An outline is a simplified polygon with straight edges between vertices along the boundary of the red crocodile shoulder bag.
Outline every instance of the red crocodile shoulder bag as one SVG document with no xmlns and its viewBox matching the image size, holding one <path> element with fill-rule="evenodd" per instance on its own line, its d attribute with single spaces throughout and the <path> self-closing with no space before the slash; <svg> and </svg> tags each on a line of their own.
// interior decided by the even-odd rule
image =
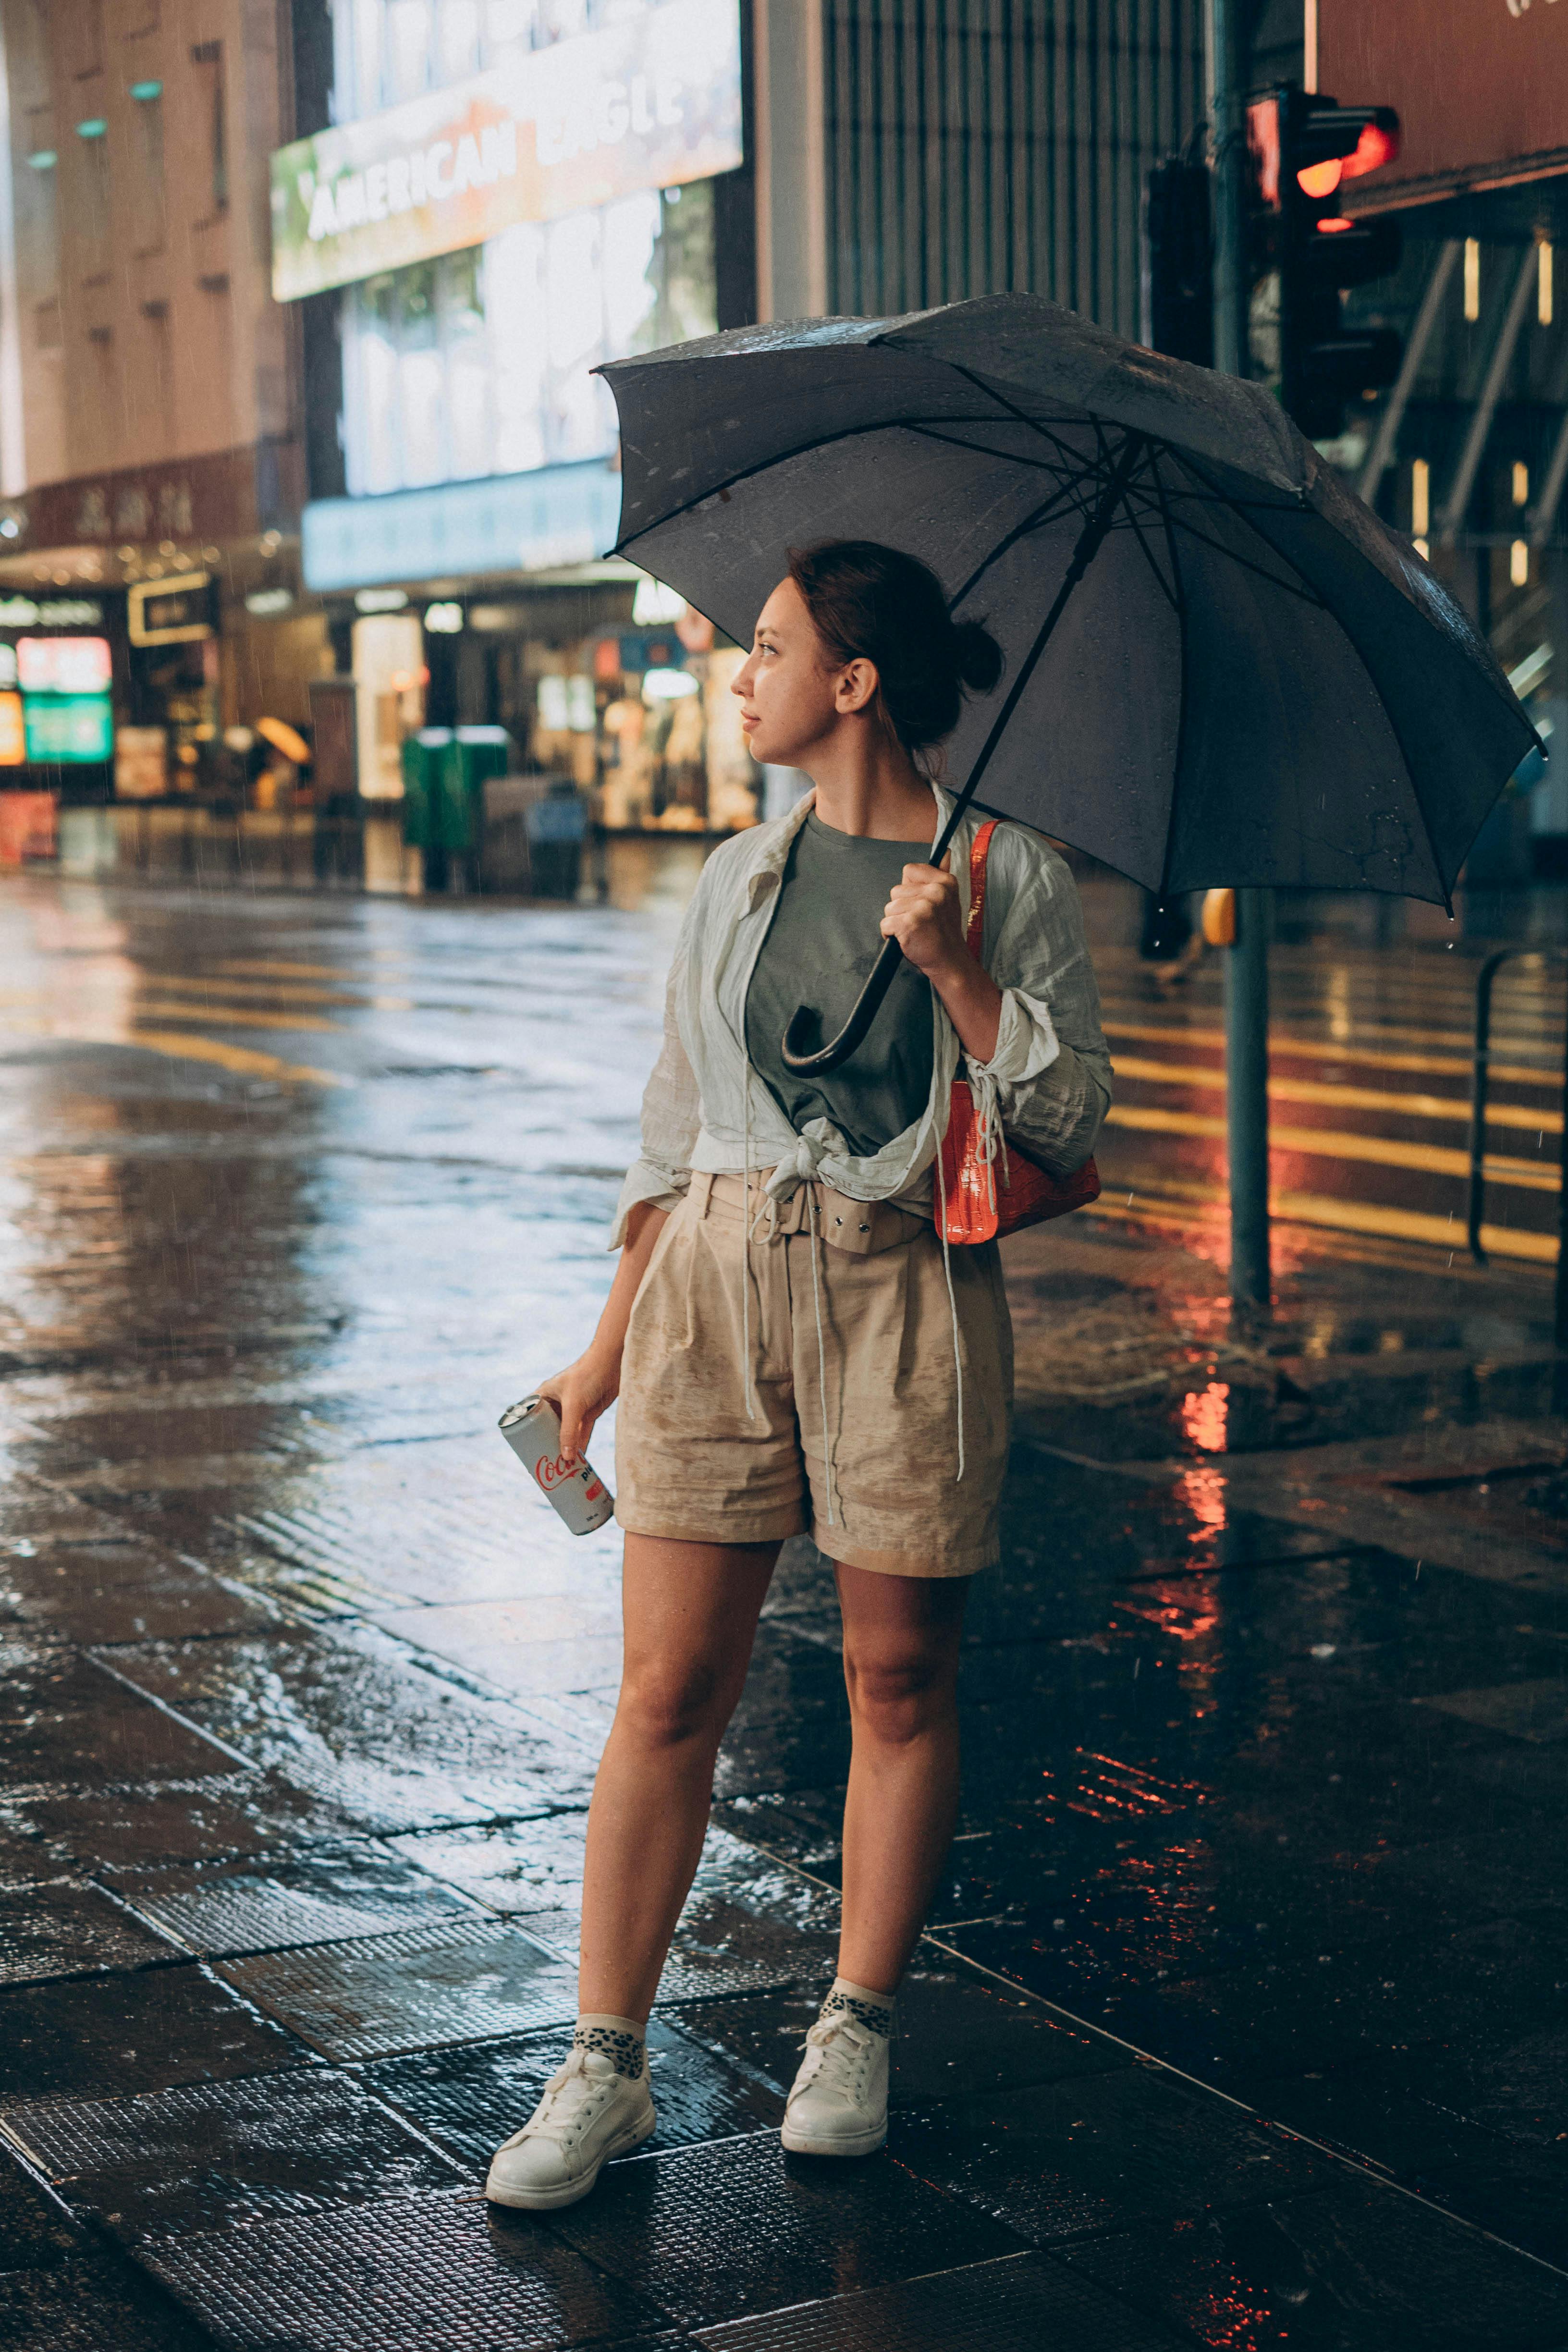
<svg viewBox="0 0 1568 2352">
<path fill-rule="evenodd" d="M 949 1120 L 940 1154 L 941 1176 L 934 1210 L 950 1244 L 975 1244 L 1069 1213 L 1095 1200 L 1101 1190 L 1093 1157 L 1071 1175 L 1061 1179 L 1048 1172 L 1014 1143 L 996 1135 L 994 1157 L 985 1155 L 970 1084 L 963 1077 L 953 1080 Z M 983 823 L 975 835 L 970 858 L 970 901 L 965 937 L 970 952 L 981 961 L 987 859 L 996 820 Z"/>
</svg>

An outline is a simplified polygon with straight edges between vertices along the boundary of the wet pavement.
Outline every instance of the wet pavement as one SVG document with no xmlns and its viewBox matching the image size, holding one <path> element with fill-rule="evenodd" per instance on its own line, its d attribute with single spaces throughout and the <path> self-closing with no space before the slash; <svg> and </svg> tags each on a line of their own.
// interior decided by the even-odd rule
<svg viewBox="0 0 1568 2352">
<path fill-rule="evenodd" d="M 34 879 L 0 896 L 0 2346 L 356 2352 L 373 2345 L 1128 2352 L 1178 2345 L 1340 2352 L 1568 2347 L 1568 1383 L 1550 1345 L 1547 1270 L 1521 1251 L 1480 1274 L 1400 1215 L 1447 1222 L 1443 1195 L 1367 1192 L 1402 1162 L 1325 1155 L 1310 1197 L 1352 1208 L 1287 1223 L 1273 1322 L 1238 1329 L 1224 1302 L 1210 1137 L 1156 1121 L 1108 1134 L 1104 1212 L 1009 1244 L 1021 1399 L 1003 1568 L 976 1589 L 967 1633 L 964 1814 L 905 2000 L 889 2150 L 857 2166 L 784 2158 L 775 2135 L 783 2093 L 833 1961 L 847 1726 L 831 1582 L 805 1544 L 781 1562 L 650 2039 L 659 2135 L 557 2218 L 490 2213 L 478 2193 L 488 2150 L 527 2114 L 572 2020 L 584 1812 L 618 1670 L 615 1534 L 568 1538 L 494 1432 L 499 1411 L 579 1345 L 609 1276 L 603 1225 L 630 1146 L 678 904 L 626 914 L 103 891 Z M 1377 1042 L 1377 1027 L 1452 1024 L 1429 973 L 1440 944 L 1342 956 L 1280 950 L 1291 1036 L 1430 1058 L 1447 1046 Z M 1196 1031 L 1205 999 L 1129 1008 L 1144 982 L 1108 929 L 1102 952 L 1112 1021 Z M 1327 1101 L 1332 1133 L 1409 1140 L 1392 1113 Z M 1542 994 L 1516 1051 L 1547 1056 L 1555 1035 Z M 1159 1078 L 1131 1078 L 1122 1100 L 1159 1108 Z"/>
</svg>

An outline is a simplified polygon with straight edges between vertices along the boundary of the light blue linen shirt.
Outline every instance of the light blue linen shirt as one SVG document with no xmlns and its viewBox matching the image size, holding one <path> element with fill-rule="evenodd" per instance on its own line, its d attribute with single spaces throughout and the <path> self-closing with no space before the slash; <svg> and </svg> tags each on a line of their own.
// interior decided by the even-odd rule
<svg viewBox="0 0 1568 2352">
<path fill-rule="evenodd" d="M 939 997 L 935 997 L 931 1094 L 920 1118 L 872 1156 L 856 1157 L 829 1120 L 817 1118 L 798 1136 L 745 1055 L 744 1008 L 751 975 L 778 899 L 792 842 L 816 799 L 807 793 L 783 817 L 736 835 L 709 857 L 685 916 L 668 978 L 663 1045 L 643 1097 L 640 1153 L 625 1179 L 611 1235 L 612 1249 L 624 1243 L 627 1213 L 639 1202 L 673 1210 L 696 1171 L 722 1173 L 773 1170 L 767 1191 L 781 1200 L 813 1177 L 848 1197 L 930 1210 L 932 1164 L 946 1126 L 952 1082 L 962 1060 L 981 1108 L 993 1102 L 1005 1134 L 1052 1172 L 1066 1176 L 1089 1158 L 1111 1097 L 1111 1071 L 1076 887 L 1063 858 L 1039 835 L 1017 824 L 999 824 L 987 858 L 983 961 L 1004 993 L 996 1050 L 985 1064 L 964 1053 Z M 967 912 L 970 847 L 983 818 L 969 813 L 958 827 L 951 857 Z M 941 786 L 933 786 L 941 831 L 953 803 Z"/>
</svg>

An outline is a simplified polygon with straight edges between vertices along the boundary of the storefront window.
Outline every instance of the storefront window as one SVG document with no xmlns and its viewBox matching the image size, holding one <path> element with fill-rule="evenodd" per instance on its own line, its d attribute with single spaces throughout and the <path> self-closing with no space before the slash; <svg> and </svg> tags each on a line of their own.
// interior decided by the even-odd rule
<svg viewBox="0 0 1568 2352">
<path fill-rule="evenodd" d="M 337 120 L 345 121 L 369 116 L 430 89 L 447 86 L 513 58 L 611 23 L 626 12 L 626 0 L 335 0 Z"/>
<path fill-rule="evenodd" d="M 343 324 L 346 454 L 350 493 L 373 494 L 606 456 L 615 446 L 614 404 L 592 370 L 605 361 L 715 331 L 712 190 L 700 182 L 679 190 L 641 192 L 608 205 L 542 224 L 521 224 L 480 247 L 370 279 L 344 290 Z"/>
</svg>

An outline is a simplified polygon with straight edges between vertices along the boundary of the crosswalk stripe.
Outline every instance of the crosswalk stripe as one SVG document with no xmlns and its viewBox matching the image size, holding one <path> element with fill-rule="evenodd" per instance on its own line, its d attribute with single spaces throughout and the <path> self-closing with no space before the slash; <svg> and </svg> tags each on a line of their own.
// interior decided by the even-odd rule
<svg viewBox="0 0 1568 2352">
<path fill-rule="evenodd" d="M 1269 1143 L 1274 1150 L 1333 1160 L 1346 1160 L 1463 1178 L 1468 1177 L 1469 1154 L 1455 1148 L 1411 1143 L 1369 1134 L 1325 1129 L 1273 1127 Z M 1115 1103 L 1107 1115 L 1107 1124 L 1135 1130 L 1215 1139 L 1224 1139 L 1227 1127 L 1223 1118 L 1165 1109 L 1160 1107 Z M 1555 1192 L 1560 1189 L 1560 1173 L 1555 1166 L 1488 1154 L 1485 1165 L 1489 1181 L 1525 1190 Z"/>
<path fill-rule="evenodd" d="M 1324 1105 L 1384 1112 L 1398 1117 L 1468 1123 L 1471 1106 L 1463 1098 L 1362 1088 L 1324 1081 L 1271 1078 L 1268 1087 L 1270 1100 Z M 1201 1065 L 1175 1065 L 1133 1056 L 1118 1057 L 1114 1065 L 1117 1076 L 1199 1090 L 1224 1092 L 1227 1085 L 1224 1071 Z M 1488 1124 L 1541 1133 L 1562 1133 L 1562 1111 L 1522 1106 L 1488 1103 Z"/>
</svg>

